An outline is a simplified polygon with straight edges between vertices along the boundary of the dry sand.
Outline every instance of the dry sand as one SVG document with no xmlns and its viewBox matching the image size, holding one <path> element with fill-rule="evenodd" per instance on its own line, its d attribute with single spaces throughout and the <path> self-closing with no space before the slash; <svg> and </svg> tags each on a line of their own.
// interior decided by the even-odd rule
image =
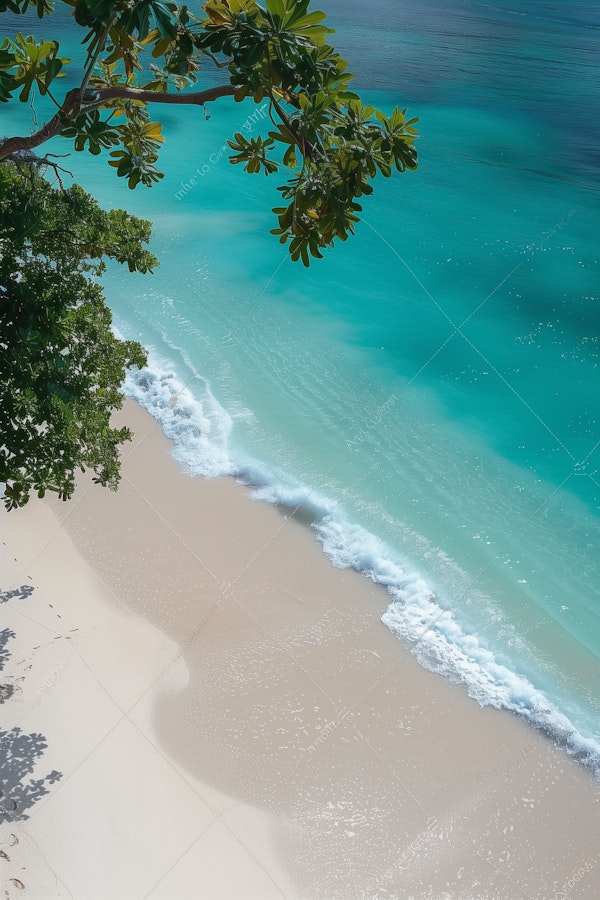
<svg viewBox="0 0 600 900">
<path fill-rule="evenodd" d="M 309 528 L 275 508 L 248 500 L 248 491 L 230 480 L 205 481 L 185 476 L 171 459 L 169 443 L 153 419 L 130 402 L 125 415 L 137 434 L 125 452 L 122 486 L 116 495 L 83 481 L 71 503 L 32 501 L 25 509 L 0 516 L 2 627 L 12 630 L 4 645 L 1 773 L 3 781 L 0 872 L 6 897 L 129 900 L 268 900 L 272 898 L 531 898 L 595 898 L 600 896 L 600 785 L 574 761 L 511 714 L 479 707 L 462 689 L 424 670 L 379 620 L 388 603 L 384 591 L 353 572 L 334 569 L 322 554 Z"/>
</svg>

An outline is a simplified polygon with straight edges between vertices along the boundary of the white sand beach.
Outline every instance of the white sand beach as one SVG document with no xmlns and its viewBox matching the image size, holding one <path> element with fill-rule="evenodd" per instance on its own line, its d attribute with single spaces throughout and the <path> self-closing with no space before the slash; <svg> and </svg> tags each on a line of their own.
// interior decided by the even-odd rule
<svg viewBox="0 0 600 900">
<path fill-rule="evenodd" d="M 478 706 L 462 689 L 425 670 L 379 620 L 388 602 L 384 591 L 355 572 L 335 569 L 322 553 L 309 527 L 274 507 L 249 500 L 248 490 L 228 479 L 206 481 L 185 475 L 170 457 L 170 446 L 156 422 L 130 401 L 121 417 L 133 426 L 136 438 L 125 448 L 122 487 L 114 494 L 83 478 L 73 501 L 33 500 L 24 509 L 0 515 L 0 597 L 2 601 L 2 810 L 0 870 L 5 897 L 88 900 L 240 900 L 280 898 L 452 898 L 541 900 L 600 897 L 600 784 L 575 761 L 512 714 Z"/>
</svg>

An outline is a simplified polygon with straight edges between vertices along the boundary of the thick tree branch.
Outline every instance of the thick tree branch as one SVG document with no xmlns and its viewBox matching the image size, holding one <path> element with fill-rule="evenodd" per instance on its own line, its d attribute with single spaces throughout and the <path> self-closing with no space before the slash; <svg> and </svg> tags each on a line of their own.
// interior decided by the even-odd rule
<svg viewBox="0 0 600 900">
<path fill-rule="evenodd" d="M 190 105 L 201 105 L 225 96 L 232 96 L 235 92 L 235 87 L 229 84 L 207 89 L 199 92 L 175 94 L 145 90 L 116 85 L 87 92 L 83 96 L 80 87 L 68 92 L 62 105 L 53 118 L 34 134 L 27 136 L 6 138 L 0 146 L 0 160 L 7 158 L 17 151 L 34 149 L 56 135 L 83 111 L 100 107 L 114 99 L 126 99 L 167 104 Z"/>
<path fill-rule="evenodd" d="M 117 85 L 99 89 L 95 92 L 99 95 L 93 102 L 96 107 L 114 99 L 127 99 L 167 104 L 190 105 L 203 105 L 224 96 L 233 96 L 236 89 L 232 84 L 218 86 L 202 91 L 190 93 L 170 93 L 139 89 Z"/>
<path fill-rule="evenodd" d="M 62 105 L 55 115 L 40 129 L 32 135 L 21 137 L 17 136 L 4 140 L 0 147 L 0 160 L 5 159 L 17 151 L 30 150 L 41 145 L 61 131 L 71 119 L 76 117 L 81 107 L 79 87 L 67 93 Z"/>
</svg>

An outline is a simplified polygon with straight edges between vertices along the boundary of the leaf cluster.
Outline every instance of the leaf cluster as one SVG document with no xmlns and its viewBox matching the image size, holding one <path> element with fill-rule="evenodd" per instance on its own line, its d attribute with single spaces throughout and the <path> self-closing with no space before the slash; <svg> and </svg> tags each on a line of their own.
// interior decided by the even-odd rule
<svg viewBox="0 0 600 900">
<path fill-rule="evenodd" d="M 127 178 L 129 188 L 134 189 L 140 182 L 148 187 L 162 178 L 162 173 L 157 170 L 155 164 L 158 159 L 158 150 L 164 139 L 159 122 L 152 122 L 145 107 L 133 101 L 127 101 L 117 104 L 111 115 L 103 119 L 98 108 L 83 112 L 61 131 L 62 136 L 73 139 L 76 150 L 81 151 L 87 148 L 92 155 L 99 155 L 103 150 L 118 146 L 120 149 L 111 150 L 109 164 L 116 169 L 118 176 Z M 125 121 L 121 121 L 116 116 L 123 117 Z"/>
<path fill-rule="evenodd" d="M 138 343 L 118 340 L 111 328 L 111 315 L 96 277 L 104 271 L 107 258 L 127 265 L 130 271 L 149 272 L 157 261 L 143 245 L 150 238 L 150 224 L 121 210 L 104 211 L 86 192 L 76 185 L 65 191 L 55 189 L 36 172 L 21 172 L 13 163 L 0 164 L 0 481 L 5 483 L 4 503 L 8 509 L 25 504 L 34 490 L 40 496 L 52 490 L 65 500 L 73 494 L 76 470 L 92 469 L 96 482 L 115 489 L 119 479 L 119 446 L 131 436 L 127 428 L 111 428 L 110 413 L 122 406 L 121 386 L 127 367 L 145 365 L 145 353 Z"/>
<path fill-rule="evenodd" d="M 59 45 L 58 41 L 38 41 L 33 37 L 18 33 L 14 40 L 5 38 L 0 45 L 0 101 L 7 102 L 14 91 L 20 88 L 19 100 L 28 103 L 32 89 L 36 88 L 43 97 L 47 93 L 53 80 L 64 75 L 61 68 L 71 60 L 58 56 Z"/>
<path fill-rule="evenodd" d="M 232 164 L 241 164 L 248 173 L 285 173 L 286 180 L 278 187 L 285 205 L 276 207 L 277 227 L 272 230 L 289 248 L 292 258 L 308 265 L 312 257 L 321 257 L 323 249 L 353 234 L 362 210 L 362 198 L 372 192 L 372 180 L 417 167 L 415 118 L 409 118 L 405 109 L 395 107 L 390 116 L 365 104 L 350 89 L 352 78 L 345 61 L 327 41 L 332 30 L 325 25 L 325 13 L 310 10 L 308 0 L 207 0 L 203 18 L 196 18 L 186 6 L 169 0 L 61 0 L 71 7 L 74 20 L 85 30 L 83 41 L 88 49 L 79 102 L 61 124 L 61 134 L 74 142 L 75 148 L 97 155 L 108 150 L 110 164 L 132 189 L 140 183 L 150 187 L 162 176 L 156 166 L 162 139 L 159 123 L 150 121 L 146 100 L 136 99 L 136 89 L 152 93 L 158 102 L 170 93 L 183 92 L 196 81 L 203 64 L 225 69 L 236 100 L 268 101 L 273 129 L 265 136 L 247 137 L 237 132 L 229 142 Z M 68 61 L 61 58 L 57 41 L 38 42 L 19 35 L 16 42 L 5 41 L 0 48 L 0 100 L 8 100 L 18 87 L 23 101 L 33 88 L 46 92 Z M 51 0 L 0 0 L 0 6 L 23 13 L 34 1 L 40 17 L 51 11 Z"/>
</svg>

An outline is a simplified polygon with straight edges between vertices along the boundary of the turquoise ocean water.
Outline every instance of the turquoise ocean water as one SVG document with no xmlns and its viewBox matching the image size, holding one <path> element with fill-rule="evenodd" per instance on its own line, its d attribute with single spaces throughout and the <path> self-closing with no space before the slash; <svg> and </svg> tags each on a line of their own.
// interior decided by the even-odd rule
<svg viewBox="0 0 600 900">
<path fill-rule="evenodd" d="M 383 623 L 411 646 L 423 665 L 461 683 L 477 702 L 514 709 L 592 767 L 600 770 L 600 409 L 599 161 L 600 19 L 596 3 L 427 1 L 374 0 L 366 22 L 364 3 L 329 0 L 314 5 L 327 11 L 338 32 L 333 41 L 350 62 L 363 97 L 388 110 L 397 103 L 420 117 L 420 170 L 380 182 L 366 204 L 358 235 L 306 271 L 269 234 L 278 197 L 275 180 L 248 176 L 228 163 L 225 142 L 236 131 L 264 131 L 263 111 L 226 100 L 209 108 L 210 119 L 196 109 L 161 114 L 167 139 L 161 162 L 167 176 L 156 189 L 130 192 L 96 159 L 78 157 L 65 163 L 105 205 L 125 206 L 155 223 L 153 247 L 162 265 L 153 277 L 128 276 L 111 269 L 105 285 L 118 330 L 150 348 L 150 368 L 128 379 L 127 390 L 160 420 L 183 467 L 198 475 L 232 474 L 256 486 L 256 497 L 300 508 L 335 565 L 355 567 L 389 589 Z M 24 127 L 24 111 L 1 109 L 1 132 Z"/>
</svg>

